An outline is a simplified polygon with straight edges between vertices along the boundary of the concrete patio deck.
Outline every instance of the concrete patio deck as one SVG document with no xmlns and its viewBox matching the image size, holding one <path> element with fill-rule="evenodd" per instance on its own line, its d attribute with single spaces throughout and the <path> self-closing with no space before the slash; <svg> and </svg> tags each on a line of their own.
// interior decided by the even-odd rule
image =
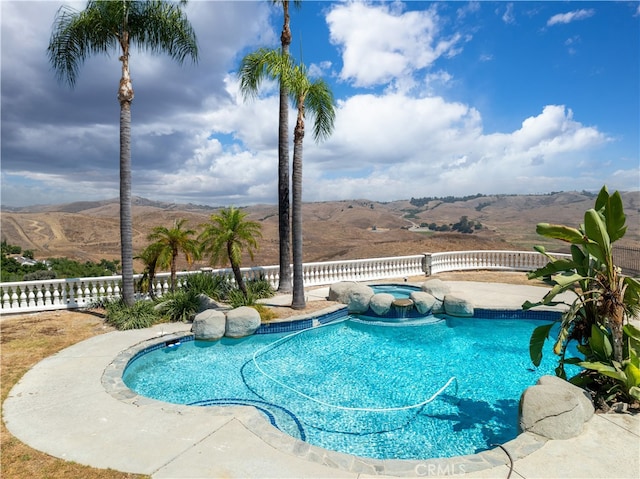
<svg viewBox="0 0 640 479">
<path fill-rule="evenodd" d="M 412 461 L 372 461 L 320 449 L 284 435 L 270 425 L 262 415 L 251 407 L 193 407 L 168 404 L 137 396 L 132 392 L 118 396 L 106 388 L 104 375 L 121 352 L 147 341 L 188 331 L 189 324 L 164 324 L 149 329 L 107 333 L 76 344 L 38 363 L 13 388 L 4 404 L 4 420 L 11 433 L 30 446 L 57 457 L 96 467 L 150 475 L 154 478 L 364 478 L 385 477 L 389 474 L 411 477 L 426 477 L 445 474 L 470 478 L 506 478 L 509 473 L 506 457 L 499 449 L 478 455 L 446 460 Z M 505 446 L 516 458 L 511 478 L 640 478 L 640 417 L 620 414 L 595 415 L 586 425 L 581 436 L 566 440 L 543 441 L 530 435 L 522 435 Z M 454 292 L 473 300 L 477 307 L 518 308 L 525 299 L 536 300 L 543 296 L 545 288 L 487 283 L 449 282 Z M 309 300 L 326 297 L 326 288 L 309 292 Z M 286 304 L 287 298 L 274 299 Z"/>
</svg>

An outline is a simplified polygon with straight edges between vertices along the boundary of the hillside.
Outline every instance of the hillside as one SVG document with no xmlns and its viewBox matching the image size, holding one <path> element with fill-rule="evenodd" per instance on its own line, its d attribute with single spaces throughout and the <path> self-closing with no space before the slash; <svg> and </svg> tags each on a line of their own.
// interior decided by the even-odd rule
<svg viewBox="0 0 640 479">
<path fill-rule="evenodd" d="M 544 243 L 554 251 L 567 251 L 559 242 L 546 242 L 535 234 L 535 226 L 539 221 L 577 226 L 582 220 L 584 211 L 593 206 L 594 196 L 582 193 L 563 192 L 546 195 L 512 195 L 486 196 L 455 202 L 436 199 L 426 202 L 408 200 L 383 203 L 361 200 L 309 203 L 303 205 L 304 231 L 304 261 L 308 262 L 418 254 L 423 252 L 447 251 L 469 249 L 512 249 L 531 250 L 533 245 Z M 1 212 L 1 235 L 3 240 L 34 251 L 36 258 L 65 257 L 81 261 L 119 258 L 119 203 L 114 200 L 21 208 Z M 148 244 L 146 237 L 155 225 L 169 226 L 177 219 L 186 218 L 191 228 L 197 230 L 218 208 L 194 205 L 178 205 L 133 198 L 134 251 L 139 252 Z M 277 205 L 256 205 L 244 208 L 250 218 L 262 224 L 263 237 L 255 260 L 246 259 L 242 265 L 269 265 L 278 263 Z M 623 193 L 629 231 L 620 243 L 640 247 L 640 192 Z M 422 223 L 454 224 L 463 216 L 482 224 L 484 228 L 471 234 L 407 229 Z M 142 270 L 142 264 L 136 264 L 136 271 Z"/>
</svg>

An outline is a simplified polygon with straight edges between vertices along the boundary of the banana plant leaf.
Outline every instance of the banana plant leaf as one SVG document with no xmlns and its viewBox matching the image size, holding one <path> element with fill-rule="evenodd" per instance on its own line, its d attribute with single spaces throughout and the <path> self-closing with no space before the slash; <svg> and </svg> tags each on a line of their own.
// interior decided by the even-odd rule
<svg viewBox="0 0 640 479">
<path fill-rule="evenodd" d="M 620 381 L 626 384 L 627 378 L 625 373 L 611 365 L 600 362 L 580 362 L 579 366 L 592 370 L 596 371 L 604 375 Z"/>
<path fill-rule="evenodd" d="M 606 361 L 610 359 L 613 353 L 613 348 L 607 335 L 601 328 L 594 324 L 591 324 L 591 335 L 589 339 L 589 344 L 593 353 L 594 353 L 598 360 L 602 361 Z"/>
<path fill-rule="evenodd" d="M 608 234 L 612 243 L 618 240 L 624 236 L 627 230 L 626 219 L 624 212 L 623 202 L 620 194 L 617 190 L 613 195 L 610 196 L 606 210 L 606 221 Z"/>
<path fill-rule="evenodd" d="M 612 259 L 611 242 L 608 234 L 606 225 L 601 215 L 593 209 L 585 211 L 584 221 L 585 219 L 585 233 L 591 241 L 585 244 L 587 249 L 591 255 L 597 258 L 601 263 L 605 264 L 609 267 Z"/>
<path fill-rule="evenodd" d="M 531 360 L 535 367 L 539 366 L 543 357 L 542 350 L 545 342 L 549 337 L 550 331 L 554 324 L 555 323 L 549 323 L 551 324 L 542 325 L 535 328 L 530 338 L 529 349 Z"/>
<path fill-rule="evenodd" d="M 640 369 L 630 362 L 625 368 L 625 373 L 627 378 L 626 385 L 628 390 L 634 387 L 640 387 Z"/>
<path fill-rule="evenodd" d="M 536 232 L 543 236 L 556 239 L 574 244 L 585 244 L 589 240 L 584 237 L 583 233 L 577 229 L 562 225 L 543 223 L 539 223 L 536 227 Z"/>
<path fill-rule="evenodd" d="M 560 259 L 556 260 L 552 260 L 544 266 L 533 271 L 528 273 L 527 276 L 529 279 L 533 279 L 541 277 L 550 276 L 565 271 L 569 270 L 573 270 L 580 265 L 575 263 L 573 260 L 565 259 Z"/>
</svg>

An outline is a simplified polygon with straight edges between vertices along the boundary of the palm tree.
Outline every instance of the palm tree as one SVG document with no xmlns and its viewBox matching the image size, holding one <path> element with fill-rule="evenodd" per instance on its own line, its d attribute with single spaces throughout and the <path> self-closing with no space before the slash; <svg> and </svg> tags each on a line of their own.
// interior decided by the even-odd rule
<svg viewBox="0 0 640 479">
<path fill-rule="evenodd" d="M 171 274 L 170 289 L 174 293 L 176 282 L 177 260 L 180 251 L 184 254 L 188 264 L 191 265 L 195 259 L 199 258 L 200 252 L 198 242 L 194 239 L 189 237 L 195 234 L 195 230 L 183 230 L 182 226 L 186 223 L 187 219 L 183 219 L 174 221 L 174 226 L 170 229 L 163 226 L 154 227 L 152 231 L 148 236 L 148 240 L 156 242 L 149 247 L 158 254 L 158 258 L 170 258 Z"/>
<path fill-rule="evenodd" d="M 229 262 L 237 285 L 246 299 L 247 290 L 242 277 L 240 269 L 242 253 L 245 248 L 253 260 L 254 252 L 257 248 L 257 239 L 262 237 L 260 223 L 244 219 L 248 215 L 233 207 L 220 210 L 219 214 L 211 214 L 210 222 L 201 225 L 204 229 L 197 239 L 201 242 L 201 247 L 204 254 L 209 256 L 211 266 L 215 266 L 223 262 Z"/>
<path fill-rule="evenodd" d="M 279 104 L 278 162 L 279 234 L 279 278 L 278 291 L 282 293 L 289 293 L 291 289 L 290 243 L 290 232 L 289 215 L 290 211 L 289 192 L 289 159 L 288 136 L 288 93 L 285 83 L 280 81 Z M 283 56 L 288 56 L 292 37 L 290 27 L 289 0 L 271 0 L 275 4 L 282 3 L 283 11 L 283 26 L 281 34 L 281 51 Z M 302 0 L 294 0 L 293 5 L 298 8 L 302 5 Z"/>
<path fill-rule="evenodd" d="M 134 95 L 129 66 L 130 49 L 132 45 L 157 53 L 165 53 L 181 64 L 188 55 L 196 62 L 198 53 L 195 34 L 181 8 L 186 0 L 176 3 L 159 0 L 133 1 L 89 0 L 83 12 L 64 5 L 57 12 L 49 45 L 47 50 L 49 59 L 59 80 L 66 80 L 72 88 L 75 84 L 80 67 L 91 54 L 108 53 L 113 50 L 119 51 L 122 72 L 118 90 L 120 109 L 120 222 L 123 299 L 128 306 L 134 303 L 131 196 L 131 105 Z"/>
<path fill-rule="evenodd" d="M 145 269 L 140 284 L 146 279 L 148 283 L 148 289 L 150 297 L 154 300 L 155 296 L 154 283 L 156 270 L 159 268 L 165 268 L 170 267 L 171 262 L 171 258 L 167 251 L 162 244 L 156 243 L 152 243 L 145 248 L 139 255 L 134 258 L 142 261 L 145 265 Z M 143 290 L 142 286 L 139 290 Z"/>
<path fill-rule="evenodd" d="M 289 163 L 288 130 L 288 93 L 285 83 L 280 80 L 278 136 L 278 210 L 279 232 L 279 278 L 278 291 L 282 293 L 291 293 L 290 241 L 290 210 L 289 187 Z M 273 4 L 281 4 L 283 9 L 283 26 L 281 34 L 281 48 L 280 52 L 283 57 L 288 57 L 292 36 L 290 28 L 289 0 L 271 0 Z M 302 0 L 293 0 L 293 5 L 299 8 L 302 4 Z M 260 80 L 251 94 L 256 93 Z M 242 89 L 245 96 L 249 93 L 246 89 Z M 241 77 L 243 76 L 241 67 Z"/>
<path fill-rule="evenodd" d="M 245 99 L 255 97 L 264 78 L 280 79 L 279 148 L 278 184 L 279 232 L 279 278 L 278 291 L 282 293 L 289 293 L 291 288 L 290 248 L 289 191 L 288 116 L 286 82 L 280 78 L 291 71 L 291 58 L 281 50 L 263 49 L 246 55 L 242 60 L 238 74 L 240 81 L 240 89 Z"/>
<path fill-rule="evenodd" d="M 303 141 L 305 133 L 305 113 L 310 113 L 314 119 L 313 137 L 316 142 L 326 139 L 333 131 L 335 118 L 334 97 L 327 83 L 319 79 L 312 82 L 307 75 L 306 68 L 302 64 L 295 67 L 291 75 L 285 76 L 290 82 L 287 86 L 290 92 L 290 96 L 298 112 L 294 133 L 294 148 L 292 168 L 292 233 L 293 255 L 293 288 L 292 309 L 305 309 L 304 287 L 302 266 L 303 262 L 302 205 L 302 179 Z"/>
</svg>

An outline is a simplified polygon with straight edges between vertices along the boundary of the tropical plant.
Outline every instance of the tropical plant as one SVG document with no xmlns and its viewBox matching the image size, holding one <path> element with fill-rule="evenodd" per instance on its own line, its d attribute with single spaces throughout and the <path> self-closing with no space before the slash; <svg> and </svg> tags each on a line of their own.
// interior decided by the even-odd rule
<svg viewBox="0 0 640 479">
<path fill-rule="evenodd" d="M 182 9 L 187 0 L 177 3 L 160 0 L 133 1 L 89 0 L 84 11 L 78 11 L 68 6 L 62 6 L 57 12 L 48 49 L 48 56 L 59 80 L 66 80 L 71 87 L 75 85 L 80 67 L 91 55 L 101 53 L 107 54 L 113 50 L 119 51 L 122 72 L 118 90 L 118 100 L 120 104 L 120 220 L 122 274 L 122 293 L 124 302 L 132 306 L 134 299 L 131 194 L 131 105 L 134 95 L 129 66 L 131 46 L 136 46 L 154 53 L 165 53 L 181 64 L 188 55 L 195 61 L 198 53 L 195 34 Z"/>
<path fill-rule="evenodd" d="M 233 283 L 227 275 L 215 275 L 201 271 L 200 273 L 189 275 L 186 279 L 182 289 L 186 291 L 194 291 L 199 294 L 201 293 L 219 301 L 225 301 L 229 293 L 233 288 Z"/>
<path fill-rule="evenodd" d="M 627 324 L 623 327 L 624 341 L 624 359 L 621 363 L 613 359 L 613 350 L 611 338 L 611 333 L 601 326 L 593 324 L 588 344 L 584 345 L 578 345 L 578 350 L 585 356 L 584 360 L 576 363 L 586 369 L 570 380 L 575 384 L 595 391 L 596 399 L 605 403 L 615 402 L 620 399 L 626 402 L 640 401 L 640 330 L 631 324 Z"/>
<path fill-rule="evenodd" d="M 170 288 L 173 293 L 175 291 L 177 268 L 177 261 L 178 255 L 182 252 L 185 256 L 187 262 L 190 266 L 196 258 L 197 260 L 200 255 L 199 245 L 195 239 L 191 238 L 197 232 L 189 229 L 182 229 L 187 219 L 175 220 L 173 228 L 167 228 L 163 226 L 154 227 L 152 231 L 148 236 L 148 241 L 154 241 L 154 243 L 148 247 L 157 254 L 159 259 L 165 259 L 170 258 L 171 275 Z"/>
<path fill-rule="evenodd" d="M 157 303 L 156 309 L 159 314 L 165 317 L 170 321 L 174 321 L 187 322 L 192 320 L 194 316 L 198 311 L 200 305 L 199 294 L 196 290 L 178 290 L 180 291 L 171 292 L 163 296 L 161 300 Z"/>
<path fill-rule="evenodd" d="M 263 277 L 258 278 L 253 278 L 246 281 L 247 290 L 254 294 L 258 299 L 269 298 L 274 296 L 275 292 L 270 282 Z"/>
<path fill-rule="evenodd" d="M 571 341 L 576 341 L 583 355 L 589 346 L 593 352 L 600 349 L 596 344 L 602 342 L 600 332 L 606 333 L 611 339 L 611 358 L 601 357 L 602 361 L 621 365 L 629 360 L 629 349 L 624 347 L 624 327 L 630 317 L 640 313 L 640 281 L 624 275 L 613 261 L 612 244 L 624 236 L 626 229 L 626 221 L 620 192 L 610 195 L 605 185 L 599 192 L 594 207 L 584 214 L 584 223 L 579 228 L 543 223 L 537 225 L 538 234 L 570 243 L 571 258 L 556 258 L 541 246 L 534 248 L 550 259 L 548 264 L 528 274 L 528 278 L 549 278 L 553 286 L 540 302 L 532 303 L 528 301 L 523 304 L 524 310 L 539 306 L 565 304 L 568 308 L 563 312 L 553 352 L 559 356 L 559 363 L 555 374 L 566 379 L 564 364 L 590 363 L 577 358 L 566 358 L 567 348 Z M 542 348 L 553 327 L 554 323 L 537 327 L 533 332 L 530 341 L 530 355 L 535 366 L 539 365 L 542 357 Z M 561 293 L 571 291 L 575 297 L 572 303 L 568 304 L 557 298 Z M 580 382 L 580 377 L 575 377 L 571 382 Z"/>
<path fill-rule="evenodd" d="M 226 301 L 232 308 L 237 308 L 243 306 L 252 306 L 256 305 L 257 297 L 248 289 L 244 292 L 238 288 L 234 288 L 228 293 Z"/>
<path fill-rule="evenodd" d="M 154 286 L 156 270 L 159 268 L 166 268 L 171 266 L 171 260 L 170 251 L 160 243 L 152 243 L 145 248 L 139 255 L 134 258 L 142 261 L 145 265 L 145 269 L 139 281 L 139 291 L 147 291 L 152 299 L 155 299 L 155 290 Z"/>
<path fill-rule="evenodd" d="M 106 322 L 119 330 L 141 329 L 149 327 L 161 321 L 162 319 L 154 308 L 154 303 L 150 301 L 137 301 L 132 305 L 128 305 L 121 299 L 110 301 L 106 301 L 101 305 L 105 308 L 106 314 Z"/>
<path fill-rule="evenodd" d="M 254 251 L 258 248 L 257 239 L 262 237 L 260 224 L 246 219 L 247 214 L 233 207 L 220 210 L 219 214 L 211 214 L 210 222 L 201 225 L 204 229 L 198 238 L 201 244 L 201 250 L 205 256 L 209 256 L 211 266 L 215 266 L 223 262 L 228 262 L 233 272 L 236 284 L 246 298 L 248 293 L 242 277 L 240 268 L 243 250 L 246 249 L 251 258 L 254 259 Z"/>
</svg>

